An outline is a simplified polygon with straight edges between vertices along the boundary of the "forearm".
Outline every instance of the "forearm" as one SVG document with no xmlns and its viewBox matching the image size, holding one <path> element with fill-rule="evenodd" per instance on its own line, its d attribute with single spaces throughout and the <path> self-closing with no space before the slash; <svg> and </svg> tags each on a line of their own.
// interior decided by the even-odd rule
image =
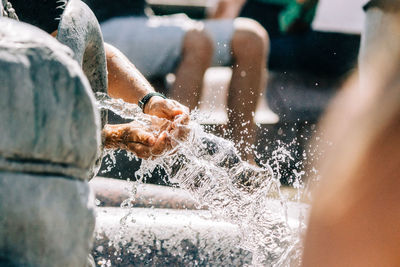
<svg viewBox="0 0 400 267">
<path fill-rule="evenodd" d="M 116 48 L 108 44 L 105 44 L 105 48 L 107 61 L 108 77 L 108 94 L 114 98 L 119 98 L 127 102 L 138 104 L 139 100 L 142 100 L 144 96 L 154 91 L 153 87 L 150 84 L 145 78 L 125 56 Z M 151 96 L 144 105 L 143 110 L 144 113 L 173 121 L 179 115 L 184 115 L 189 120 L 189 112 L 187 108 L 175 101 L 158 96 Z"/>
<path fill-rule="evenodd" d="M 139 100 L 143 98 L 147 94 L 154 91 L 154 90 L 150 84 L 145 78 L 127 58 L 116 48 L 110 45 L 105 43 L 105 49 L 107 62 L 108 76 L 108 93 L 111 97 L 116 98 L 120 98 L 127 102 L 137 104 Z"/>
</svg>

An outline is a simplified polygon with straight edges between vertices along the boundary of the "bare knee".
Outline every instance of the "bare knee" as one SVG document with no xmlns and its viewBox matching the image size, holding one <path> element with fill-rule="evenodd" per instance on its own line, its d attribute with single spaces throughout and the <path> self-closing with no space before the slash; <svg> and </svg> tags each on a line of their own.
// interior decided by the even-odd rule
<svg viewBox="0 0 400 267">
<path fill-rule="evenodd" d="M 246 59 L 251 60 L 259 59 L 266 60 L 267 53 L 269 53 L 269 40 L 268 35 L 265 29 L 257 22 L 251 19 L 245 18 L 237 18 L 234 22 L 235 31 L 233 36 L 232 43 L 232 47 L 233 55 L 236 60 Z"/>
<path fill-rule="evenodd" d="M 210 65 L 213 52 L 213 43 L 211 38 L 205 31 L 197 29 L 192 29 L 186 33 L 183 44 L 183 58 L 189 58 L 194 60 L 198 63 L 202 63 L 205 64 Z"/>
</svg>

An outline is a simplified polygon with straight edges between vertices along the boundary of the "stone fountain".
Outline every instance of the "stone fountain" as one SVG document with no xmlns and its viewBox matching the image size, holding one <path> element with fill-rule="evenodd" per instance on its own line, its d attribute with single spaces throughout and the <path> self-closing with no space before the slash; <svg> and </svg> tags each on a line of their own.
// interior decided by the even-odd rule
<svg viewBox="0 0 400 267">
<path fill-rule="evenodd" d="M 95 163 L 100 157 L 101 142 L 100 137 L 100 116 L 94 104 L 92 89 L 98 91 L 106 91 L 107 85 L 104 50 L 98 24 L 91 11 L 80 2 L 73 0 L 67 7 L 59 26 L 58 41 L 46 33 L 33 26 L 7 18 L 0 18 L 0 84 L 2 95 L 0 102 L 2 109 L 0 116 L 0 211 L 2 215 L 0 219 L 0 266 L 85 266 L 92 244 L 95 219 L 93 198 L 88 183 Z M 10 16 L 10 6 L 3 0 L 0 14 Z M 85 19 L 76 20 L 78 15 Z"/>
<path fill-rule="evenodd" d="M 0 214 L 0 266 L 85 266 L 91 246 L 95 220 L 93 200 L 88 184 L 89 172 L 99 155 L 100 139 L 100 117 L 94 106 L 94 100 L 90 85 L 80 66 L 74 59 L 72 50 L 36 27 L 6 18 L 0 18 L 0 84 L 2 95 L 0 99 L 2 110 L 0 117 Z"/>
<path fill-rule="evenodd" d="M 70 0 L 61 18 L 56 39 L 36 27 L 4 17 L 0 18 L 0 85 L 1 93 L 0 134 L 0 266 L 87 266 L 90 251 L 99 264 L 107 264 L 112 260 L 115 265 L 127 266 L 131 264 L 142 265 L 172 264 L 179 265 L 243 265 L 251 262 L 251 253 L 239 248 L 241 237 L 235 225 L 210 218 L 205 210 L 193 210 L 159 209 L 149 208 L 155 204 L 149 201 L 145 208 L 133 208 L 129 210 L 112 207 L 98 207 L 96 220 L 94 199 L 88 182 L 96 171 L 102 153 L 100 130 L 107 120 L 107 113 L 100 114 L 95 107 L 93 92 L 107 92 L 107 75 L 104 48 L 99 26 L 92 12 L 79 0 Z M 7 1 L 2 0 L 0 15 L 9 15 L 3 8 Z M 106 181 L 108 188 L 117 183 Z M 158 189 L 166 193 L 170 189 Z"/>
</svg>

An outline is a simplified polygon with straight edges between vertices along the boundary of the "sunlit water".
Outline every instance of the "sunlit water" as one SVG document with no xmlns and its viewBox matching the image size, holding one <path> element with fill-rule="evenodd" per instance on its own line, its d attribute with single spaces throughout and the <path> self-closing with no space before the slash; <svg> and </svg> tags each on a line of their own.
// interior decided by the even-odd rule
<svg viewBox="0 0 400 267">
<path fill-rule="evenodd" d="M 257 266 L 294 266 L 300 263 L 301 247 L 300 237 L 304 227 L 304 215 L 301 211 L 297 224 L 289 226 L 287 211 L 287 197 L 283 196 L 280 190 L 279 173 L 279 164 L 291 155 L 284 146 L 279 147 L 268 162 L 262 163 L 263 168 L 255 167 L 241 160 L 232 142 L 208 133 L 196 121 L 196 114 L 192 114 L 192 119 L 188 126 L 191 131 L 186 141 L 175 140 L 177 145 L 172 151 L 153 160 L 143 160 L 140 168 L 135 174 L 137 180 L 141 181 L 155 170 L 157 166 L 162 166 L 167 174 L 168 182 L 188 191 L 200 206 L 207 206 L 209 210 L 216 219 L 222 219 L 237 225 L 242 236 L 241 248 L 251 251 L 253 256 L 252 265 Z M 99 109 L 108 109 L 124 118 L 133 120 L 147 127 L 151 121 L 151 117 L 143 114 L 136 105 L 126 103 L 121 100 L 112 99 L 103 94 L 98 94 L 97 97 Z M 300 190 L 302 185 L 301 180 L 302 173 L 296 173 L 294 185 Z M 130 207 L 132 199 L 124 201 L 123 207 Z M 280 207 L 278 210 L 273 204 L 280 201 Z M 135 196 L 135 189 L 132 189 L 132 198 Z M 301 198 L 299 190 L 296 198 Z"/>
</svg>

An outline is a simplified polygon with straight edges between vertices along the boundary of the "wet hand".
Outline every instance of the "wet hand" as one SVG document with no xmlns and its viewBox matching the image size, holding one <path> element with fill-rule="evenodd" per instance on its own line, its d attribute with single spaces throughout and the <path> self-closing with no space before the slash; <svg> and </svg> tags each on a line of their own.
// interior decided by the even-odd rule
<svg viewBox="0 0 400 267">
<path fill-rule="evenodd" d="M 188 125 L 190 121 L 189 109 L 185 106 L 174 100 L 161 98 L 163 97 L 153 96 L 145 106 L 144 113 L 168 120 L 170 123 L 162 130 L 164 130 L 171 134 L 173 139 L 180 140 L 185 140 L 190 132 Z M 154 122 L 152 123 L 158 124 Z"/>
<path fill-rule="evenodd" d="M 145 106 L 144 109 L 144 113 L 150 115 L 156 116 L 160 118 L 164 118 L 168 120 L 173 121 L 178 117 L 176 116 L 184 117 L 188 124 L 190 118 L 189 113 L 189 109 L 185 106 L 174 100 L 169 99 L 165 99 L 161 97 L 157 96 L 153 96 Z"/>
<path fill-rule="evenodd" d="M 150 123 L 151 121 L 150 127 L 152 131 L 158 134 L 162 134 L 163 132 L 167 133 L 171 143 L 172 148 L 181 142 L 186 140 L 189 134 L 190 130 L 188 123 L 189 123 L 189 116 L 179 115 L 172 121 L 154 116 L 151 116 Z"/>
<path fill-rule="evenodd" d="M 166 150 L 171 149 L 171 139 L 166 131 L 156 133 L 151 129 L 143 126 L 142 124 L 132 122 L 126 124 L 106 125 L 103 130 L 103 134 L 105 138 L 105 147 L 115 149 L 124 149 L 134 153 L 137 157 L 145 159 L 156 157 L 163 154 Z"/>
</svg>

